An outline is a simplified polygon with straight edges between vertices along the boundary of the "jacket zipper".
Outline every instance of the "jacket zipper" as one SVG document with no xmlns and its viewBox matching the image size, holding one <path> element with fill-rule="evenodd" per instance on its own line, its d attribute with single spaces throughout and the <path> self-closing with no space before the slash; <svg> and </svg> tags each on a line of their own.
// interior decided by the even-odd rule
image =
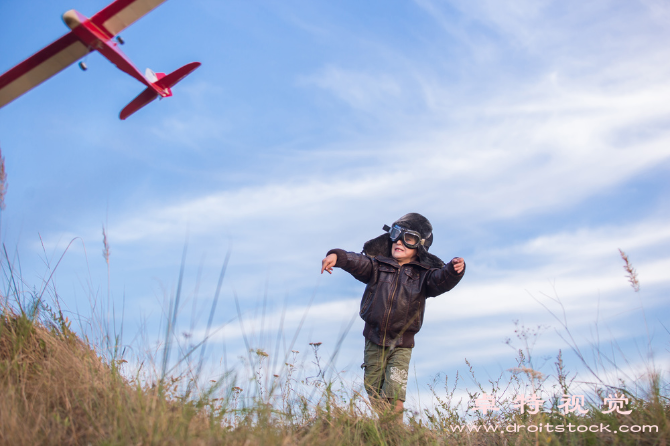
<svg viewBox="0 0 670 446">
<path fill-rule="evenodd" d="M 392 308 L 392 304 L 393 304 L 395 293 L 397 290 L 397 286 L 401 271 L 402 267 L 401 265 L 400 267 L 395 281 L 394 288 L 389 305 L 388 316 L 387 314 L 386 321 L 384 331 L 384 335 L 382 341 L 382 347 L 385 347 L 385 340 L 387 332 L 388 326 L 388 322 Z"/>
</svg>

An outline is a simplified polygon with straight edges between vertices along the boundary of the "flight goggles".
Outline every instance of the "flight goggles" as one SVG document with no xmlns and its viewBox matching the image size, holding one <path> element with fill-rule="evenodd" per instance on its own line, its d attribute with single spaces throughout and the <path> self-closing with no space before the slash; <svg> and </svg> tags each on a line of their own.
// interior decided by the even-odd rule
<svg viewBox="0 0 670 446">
<path fill-rule="evenodd" d="M 392 242 L 396 243 L 395 242 L 400 239 L 404 245 L 408 248 L 413 249 L 417 248 L 419 245 L 423 245 L 426 239 L 422 239 L 420 233 L 416 231 L 410 230 L 402 227 L 398 225 L 395 225 L 391 228 L 385 225 L 384 228 L 388 232 Z"/>
</svg>

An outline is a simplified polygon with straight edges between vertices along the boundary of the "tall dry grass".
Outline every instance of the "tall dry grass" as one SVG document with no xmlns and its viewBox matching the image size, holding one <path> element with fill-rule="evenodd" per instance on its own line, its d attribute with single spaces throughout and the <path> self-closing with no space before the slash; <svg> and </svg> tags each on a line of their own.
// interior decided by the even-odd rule
<svg viewBox="0 0 670 446">
<path fill-rule="evenodd" d="M 272 352 L 285 360 L 285 366 L 277 376 L 268 376 L 269 353 L 247 344 L 248 363 L 254 371 L 252 381 L 239 379 L 229 374 L 204 386 L 201 377 L 203 350 L 198 361 L 188 362 L 204 344 L 182 352 L 177 360 L 189 365 L 176 375 L 167 358 L 178 303 L 171 300 L 162 358 L 152 358 L 156 370 L 143 374 L 139 370 L 123 372 L 127 365 L 119 352 L 117 336 L 107 334 L 99 338 L 111 340 L 112 345 L 95 345 L 73 332 L 70 321 L 62 316 L 55 293 L 50 307 L 45 301 L 43 292 L 24 293 L 17 288 L 17 279 L 5 251 L 4 268 L 7 287 L 0 297 L 0 444 L 213 445 L 317 444 L 322 445 L 443 445 L 510 444 L 533 445 L 568 444 L 665 445 L 670 431 L 668 389 L 661 372 L 652 367 L 636 382 L 610 382 L 597 374 L 600 368 L 590 365 L 570 336 L 566 336 L 567 344 L 594 374 L 593 382 L 576 384 L 564 364 L 559 350 L 552 371 L 539 371 L 532 350 L 542 329 L 518 326 L 511 344 L 517 345 L 516 367 L 494 379 L 479 383 L 475 369 L 466 361 L 474 388 L 466 388 L 467 396 L 457 400 L 461 377 L 437 377 L 431 387 L 436 405 L 406 412 L 404 421 L 400 421 L 389 408 L 372 409 L 365 396 L 342 380 L 329 379 L 324 370 L 330 363 L 319 356 L 320 343 L 311 344 L 314 361 L 310 380 L 298 380 L 297 352 Z M 527 426 L 570 426 L 609 425 L 609 432 L 531 432 Z M 565 395 L 586 394 L 585 413 L 565 413 L 560 407 Z M 614 392 L 628 399 L 622 412 L 604 413 L 601 400 Z M 547 402 L 541 410 L 515 403 L 520 397 L 534 394 Z M 657 426 L 657 432 L 620 432 L 623 426 Z M 486 395 L 497 410 L 485 411 L 480 403 Z M 626 272 L 635 273 L 630 263 L 624 256 Z M 522 425 L 526 428 L 511 433 L 510 427 Z M 225 273 L 227 258 L 219 280 L 219 287 Z M 631 284 L 639 289 L 636 275 Z"/>
</svg>

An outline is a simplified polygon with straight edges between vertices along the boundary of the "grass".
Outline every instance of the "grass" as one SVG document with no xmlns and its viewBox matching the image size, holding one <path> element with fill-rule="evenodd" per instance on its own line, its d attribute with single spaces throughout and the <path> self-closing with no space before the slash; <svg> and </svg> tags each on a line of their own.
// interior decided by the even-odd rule
<svg viewBox="0 0 670 446">
<path fill-rule="evenodd" d="M 598 371 L 603 369 L 589 364 L 570 336 L 565 320 L 566 342 L 594 375 L 593 382 L 577 384 L 566 370 L 559 350 L 551 374 L 538 371 L 533 359 L 533 346 L 542 329 L 517 326 L 513 343 L 522 343 L 516 354 L 516 367 L 497 378 L 481 384 L 466 359 L 474 386 L 463 399 L 455 400 L 461 377 L 437 377 L 431 387 L 436 405 L 407 412 L 403 423 L 387 408 L 373 410 L 364 394 L 339 378 L 329 379 L 323 369 L 330 363 L 319 356 L 320 343 L 311 344 L 314 361 L 310 379 L 298 379 L 297 351 L 289 351 L 280 374 L 268 376 L 269 353 L 248 345 L 248 364 L 255 373 L 251 380 L 242 380 L 230 373 L 204 385 L 200 376 L 205 344 L 181 351 L 179 361 L 187 365 L 175 376 L 170 370 L 168 358 L 177 302 L 170 303 L 162 358 L 149 358 L 154 367 L 148 368 L 143 364 L 131 372 L 118 350 L 118 337 L 107 334 L 99 339 L 107 339 L 112 345 L 96 345 L 77 335 L 59 309 L 57 293 L 53 292 L 51 307 L 44 300 L 45 291 L 21 291 L 5 254 L 6 291 L 0 296 L 0 444 L 204 445 L 282 445 L 303 444 L 334 445 L 444 445 L 510 444 L 533 445 L 568 444 L 665 445 L 670 433 L 668 391 L 660 373 L 651 366 L 639 381 L 609 383 Z M 564 411 L 566 396 L 584 395 L 584 413 Z M 603 399 L 621 397 L 620 413 L 602 407 Z M 626 256 L 622 253 L 634 289 L 639 291 L 639 282 Z M 541 411 L 528 399 L 532 394 L 546 402 Z M 592 426 L 607 426 L 609 431 L 595 432 L 577 431 Z M 622 432 L 622 426 L 639 426 L 647 431 Z M 202 349 L 199 361 L 189 362 L 198 348 Z M 227 265 L 227 258 L 219 280 L 219 288 Z M 485 402 L 498 410 L 484 410 Z M 564 426 L 564 432 L 556 432 L 557 425 Z M 554 432 L 547 432 L 547 425 L 553 426 Z"/>
</svg>

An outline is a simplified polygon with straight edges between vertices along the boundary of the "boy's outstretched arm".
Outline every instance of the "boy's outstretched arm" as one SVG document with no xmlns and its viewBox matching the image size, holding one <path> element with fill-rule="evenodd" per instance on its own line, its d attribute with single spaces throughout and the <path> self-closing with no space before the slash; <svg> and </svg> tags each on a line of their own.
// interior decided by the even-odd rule
<svg viewBox="0 0 670 446">
<path fill-rule="evenodd" d="M 332 269 L 335 265 L 337 261 L 337 256 L 335 253 L 331 253 L 326 256 L 327 257 L 322 260 L 322 266 L 321 273 L 322 275 L 324 271 L 326 271 L 330 274 L 332 274 Z"/>
<path fill-rule="evenodd" d="M 427 297 L 434 297 L 439 295 L 452 289 L 459 283 L 463 276 L 465 271 L 465 263 L 463 258 L 455 257 L 443 267 L 439 269 L 432 269 L 430 272 L 426 283 L 427 287 Z"/>
<path fill-rule="evenodd" d="M 346 251 L 339 249 L 333 249 L 328 252 L 326 257 L 322 261 L 322 266 L 321 273 L 326 271 L 332 275 L 332 268 L 337 267 L 341 268 L 349 273 L 358 280 L 367 284 L 371 277 L 373 270 L 372 263 L 372 259 L 365 255 Z"/>
</svg>

